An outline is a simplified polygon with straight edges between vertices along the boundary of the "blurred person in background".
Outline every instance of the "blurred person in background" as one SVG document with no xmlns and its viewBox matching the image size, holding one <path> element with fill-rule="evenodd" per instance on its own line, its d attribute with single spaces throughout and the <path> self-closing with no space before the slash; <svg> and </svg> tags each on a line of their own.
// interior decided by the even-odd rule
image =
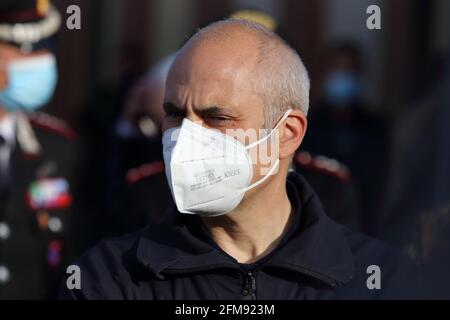
<svg viewBox="0 0 450 320">
<path fill-rule="evenodd" d="M 61 16 L 47 0 L 1 0 L 0 5 L 0 299 L 35 299 L 48 298 L 53 296 L 65 263 L 69 257 L 70 247 L 69 238 L 71 227 L 71 212 L 73 204 L 73 180 L 75 172 L 76 146 L 77 134 L 61 120 L 35 110 L 50 102 L 57 84 L 58 74 L 55 57 L 51 50 L 53 42 L 52 37 L 60 27 Z"/>
<path fill-rule="evenodd" d="M 348 167 L 354 178 L 361 208 L 360 217 L 365 232 L 372 234 L 375 216 L 373 208 L 379 203 L 381 185 L 386 174 L 387 157 L 386 134 L 385 122 L 370 112 L 371 108 L 364 98 L 363 66 L 362 55 L 357 46 L 351 43 L 340 43 L 331 47 L 325 55 L 323 80 L 317 105 L 313 106 L 310 117 L 311 129 L 305 138 L 305 148 L 312 152 L 336 159 Z"/>
<path fill-rule="evenodd" d="M 321 200 L 327 215 L 337 222 L 357 231 L 362 230 L 360 215 L 358 196 L 350 171 L 345 165 L 335 159 L 320 155 L 314 155 L 302 148 L 298 150 L 293 160 L 292 170 L 299 173 L 314 187 Z"/>
<path fill-rule="evenodd" d="M 161 128 L 164 112 L 162 108 L 166 78 L 171 65 L 175 58 L 175 54 L 171 54 L 155 64 L 146 75 L 136 81 L 126 96 L 123 110 L 115 126 L 110 151 L 112 161 L 108 171 L 108 210 L 112 216 L 115 225 L 113 233 L 120 234 L 128 232 L 144 227 L 149 223 L 158 221 L 161 216 L 172 203 L 169 189 L 164 174 Z"/>
<path fill-rule="evenodd" d="M 434 282 L 439 284 L 438 288 L 448 295 L 450 284 L 450 278 L 448 274 L 450 267 L 450 124 L 450 52 L 436 57 L 424 62 L 422 68 L 428 71 L 424 74 L 418 68 L 413 72 L 419 83 L 418 87 L 404 112 L 395 119 L 392 132 L 392 161 L 390 165 L 389 178 L 385 188 L 385 200 L 380 208 L 382 213 L 377 221 L 375 236 L 404 250 L 419 264 L 431 269 Z"/>
</svg>

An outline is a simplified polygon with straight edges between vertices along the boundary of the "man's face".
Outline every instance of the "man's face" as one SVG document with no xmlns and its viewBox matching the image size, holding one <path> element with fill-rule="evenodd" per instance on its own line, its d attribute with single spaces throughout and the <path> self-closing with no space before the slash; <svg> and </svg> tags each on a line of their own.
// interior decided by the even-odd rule
<svg viewBox="0 0 450 320">
<path fill-rule="evenodd" d="M 207 128 L 212 128 L 233 136 L 245 144 L 247 144 L 254 141 L 243 141 L 234 133 L 234 129 L 240 129 L 258 132 L 264 126 L 264 109 L 263 100 L 253 89 L 253 72 L 257 59 L 257 46 L 254 40 L 244 38 L 226 45 L 212 41 L 201 41 L 193 44 L 189 44 L 181 50 L 167 79 L 164 108 L 165 116 L 163 123 L 163 131 L 181 125 L 184 117 Z M 255 160 L 253 181 L 260 178 L 259 160 Z"/>
<path fill-rule="evenodd" d="M 8 84 L 8 65 L 12 62 L 17 60 L 49 54 L 51 53 L 47 50 L 40 50 L 35 52 L 29 53 L 23 53 L 18 47 L 8 44 L 0 43 L 0 91 L 6 88 Z"/>
</svg>

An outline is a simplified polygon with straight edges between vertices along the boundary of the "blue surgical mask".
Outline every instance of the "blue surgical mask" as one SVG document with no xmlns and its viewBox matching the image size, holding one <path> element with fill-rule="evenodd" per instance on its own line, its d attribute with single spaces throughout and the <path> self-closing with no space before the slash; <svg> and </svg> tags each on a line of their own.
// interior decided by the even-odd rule
<svg viewBox="0 0 450 320">
<path fill-rule="evenodd" d="M 11 62 L 8 66 L 8 84 L 6 88 L 0 91 L 0 106 L 4 107 L 9 111 L 15 111 L 19 110 L 28 111 L 32 111 L 48 103 L 52 98 L 57 82 L 57 70 L 55 58 L 52 54 L 28 58 Z"/>
<path fill-rule="evenodd" d="M 360 83 L 356 75 L 351 72 L 345 71 L 336 71 L 329 75 L 325 82 L 325 92 L 326 98 L 329 103 L 333 105 L 346 105 L 352 102 L 359 97 L 361 89 Z"/>
</svg>

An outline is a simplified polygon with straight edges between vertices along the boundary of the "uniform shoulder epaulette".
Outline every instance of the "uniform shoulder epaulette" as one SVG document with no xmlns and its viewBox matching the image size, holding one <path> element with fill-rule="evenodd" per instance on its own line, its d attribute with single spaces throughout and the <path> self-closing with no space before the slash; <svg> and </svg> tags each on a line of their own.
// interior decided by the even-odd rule
<svg viewBox="0 0 450 320">
<path fill-rule="evenodd" d="M 48 114 L 40 112 L 28 113 L 27 116 L 32 126 L 34 126 L 46 131 L 60 135 L 70 140 L 74 140 L 78 139 L 78 133 L 74 130 L 66 123 L 62 120 Z"/>
<path fill-rule="evenodd" d="M 305 151 L 301 151 L 294 156 L 294 162 L 301 167 L 311 170 L 315 171 L 320 172 L 327 175 L 332 176 L 344 182 L 350 180 L 350 171 L 345 165 L 334 159 L 329 158 L 321 155 L 315 156 L 311 155 L 310 153 Z"/>
<path fill-rule="evenodd" d="M 138 167 L 130 169 L 127 173 L 125 178 L 127 183 L 130 184 L 134 184 L 146 178 L 152 177 L 164 173 L 165 168 L 164 163 L 163 161 L 156 161 L 150 163 L 144 164 Z"/>
</svg>

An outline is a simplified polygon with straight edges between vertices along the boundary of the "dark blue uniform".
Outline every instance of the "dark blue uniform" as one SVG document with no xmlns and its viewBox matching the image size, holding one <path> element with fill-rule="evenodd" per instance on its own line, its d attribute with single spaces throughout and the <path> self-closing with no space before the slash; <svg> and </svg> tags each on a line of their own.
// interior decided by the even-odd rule
<svg viewBox="0 0 450 320">
<path fill-rule="evenodd" d="M 26 116 L 35 142 L 39 144 L 41 151 L 27 150 L 25 143 L 19 143 L 18 138 L 11 156 L 11 181 L 8 186 L 3 186 L 0 191 L 0 299 L 41 299 L 55 297 L 65 264 L 72 259 L 71 255 L 73 244 L 71 238 L 75 182 L 78 143 L 76 133 L 62 121 L 42 113 L 31 113 Z"/>
</svg>

